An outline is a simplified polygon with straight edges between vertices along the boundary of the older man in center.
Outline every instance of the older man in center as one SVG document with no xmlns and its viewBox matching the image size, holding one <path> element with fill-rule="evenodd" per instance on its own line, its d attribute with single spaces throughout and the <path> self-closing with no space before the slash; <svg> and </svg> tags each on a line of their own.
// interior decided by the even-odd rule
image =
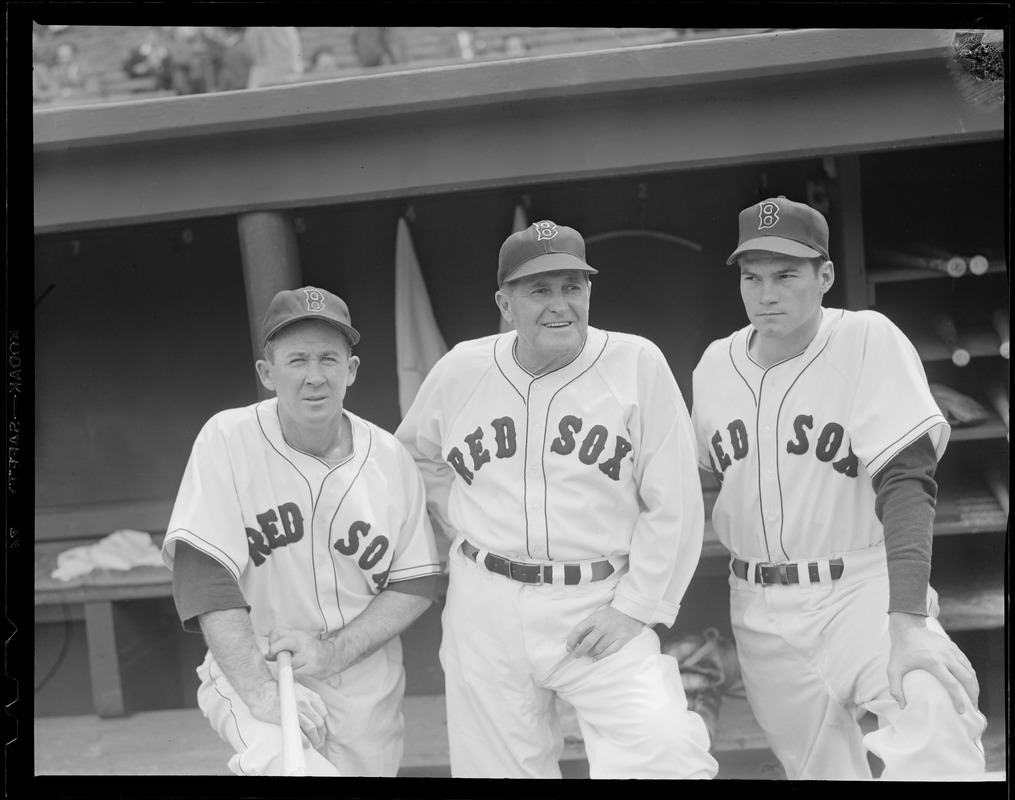
<svg viewBox="0 0 1015 800">
<path fill-rule="evenodd" d="M 704 513 L 692 431 L 685 403 L 661 350 L 642 337 L 589 328 L 590 276 L 598 272 L 586 263 L 584 241 L 575 229 L 544 220 L 510 236 L 500 250 L 495 301 L 515 331 L 460 343 L 433 368 L 396 434 L 424 474 L 429 514 L 452 540 L 440 660 L 445 672 L 451 766 L 454 777 L 558 777 L 563 740 L 555 709 L 558 696 L 575 708 L 593 778 L 713 778 L 717 770 L 703 720 L 688 709 L 675 659 L 663 654 L 653 624 L 672 624 L 701 553 Z"/>
</svg>

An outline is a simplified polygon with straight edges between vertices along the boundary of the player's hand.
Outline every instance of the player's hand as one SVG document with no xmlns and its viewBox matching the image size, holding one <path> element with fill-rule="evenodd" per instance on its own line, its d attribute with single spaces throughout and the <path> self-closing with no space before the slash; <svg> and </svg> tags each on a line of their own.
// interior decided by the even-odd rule
<svg viewBox="0 0 1015 800">
<path fill-rule="evenodd" d="M 588 655 L 595 661 L 615 653 L 644 629 L 643 623 L 617 610 L 610 605 L 595 612 L 577 624 L 570 633 L 566 642 L 566 649 L 573 657 L 578 658 Z"/>
<path fill-rule="evenodd" d="M 304 746 L 317 750 L 323 745 L 326 735 L 327 708 L 322 698 L 316 692 L 295 681 L 294 686 L 298 717 Z M 252 715 L 259 720 L 281 726 L 280 696 L 277 681 L 270 680 L 261 685 L 253 698 L 248 699 L 248 707 Z"/>
<path fill-rule="evenodd" d="M 291 660 L 294 677 L 311 677 L 326 681 L 338 671 L 336 645 L 330 639 L 321 640 L 301 630 L 280 627 L 273 630 L 269 635 L 268 659 L 274 660 L 280 651 L 287 650 L 291 653 Z"/>
<path fill-rule="evenodd" d="M 894 611 L 890 616 L 889 626 L 891 641 L 891 649 L 888 667 L 889 691 L 903 709 L 906 704 L 903 688 L 903 675 L 915 669 L 923 669 L 938 679 L 948 692 L 958 713 L 964 713 L 966 700 L 962 692 L 962 688 L 976 708 L 978 701 L 979 687 L 974 669 L 968 659 L 951 640 L 928 628 L 924 617 Z"/>
</svg>

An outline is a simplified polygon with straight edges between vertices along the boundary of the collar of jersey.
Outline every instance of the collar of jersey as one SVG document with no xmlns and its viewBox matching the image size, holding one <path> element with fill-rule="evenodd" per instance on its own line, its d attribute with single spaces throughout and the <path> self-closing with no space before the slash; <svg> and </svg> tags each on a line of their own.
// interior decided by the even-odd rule
<svg viewBox="0 0 1015 800">
<path fill-rule="evenodd" d="M 606 332 L 590 326 L 587 330 L 587 335 L 582 347 L 572 360 L 557 368 L 535 376 L 519 364 L 515 356 L 515 347 L 517 340 L 517 334 L 499 336 L 495 348 L 495 359 L 502 372 L 516 387 L 523 390 L 535 382 L 546 382 L 550 385 L 566 382 L 586 369 L 599 357 L 607 338 Z"/>
</svg>

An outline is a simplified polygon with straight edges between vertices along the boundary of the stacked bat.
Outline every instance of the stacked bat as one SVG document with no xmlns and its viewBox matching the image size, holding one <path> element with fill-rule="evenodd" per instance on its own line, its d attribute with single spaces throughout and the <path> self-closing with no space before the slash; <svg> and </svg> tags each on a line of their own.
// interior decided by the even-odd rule
<svg viewBox="0 0 1015 800">
<path fill-rule="evenodd" d="M 982 275 L 992 270 L 1000 271 L 1006 262 L 999 260 L 992 260 L 983 255 L 961 256 L 936 248 L 913 248 L 921 250 L 920 254 L 910 253 L 887 249 L 878 249 L 875 254 L 878 259 L 891 266 L 900 268 L 928 270 L 945 273 L 954 278 L 962 277 L 967 271 L 974 275 Z"/>
<path fill-rule="evenodd" d="M 1010 436 L 1009 419 L 1009 393 L 1005 382 L 999 379 L 988 384 L 986 388 L 986 395 L 994 409 L 1005 424 L 1007 435 Z"/>
<path fill-rule="evenodd" d="M 970 352 L 960 344 L 957 326 L 950 314 L 943 312 L 934 316 L 932 320 L 932 327 L 939 340 L 945 345 L 949 352 L 952 362 L 957 366 L 966 366 L 970 361 Z M 994 311 L 991 318 L 992 325 L 998 337 L 998 354 L 1007 360 L 1009 356 L 1009 316 L 1007 311 L 999 308 Z"/>
</svg>

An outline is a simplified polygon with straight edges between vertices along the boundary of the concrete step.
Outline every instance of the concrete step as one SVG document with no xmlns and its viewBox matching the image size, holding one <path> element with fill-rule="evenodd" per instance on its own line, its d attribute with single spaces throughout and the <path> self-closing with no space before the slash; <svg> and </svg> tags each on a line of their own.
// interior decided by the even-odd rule
<svg viewBox="0 0 1015 800">
<path fill-rule="evenodd" d="M 139 713 L 116 719 L 87 715 L 37 718 L 34 722 L 35 752 L 35 774 L 62 776 L 85 775 L 230 775 L 226 765 L 232 750 L 212 730 L 198 709 L 174 709 Z M 713 751 L 720 764 L 719 778 L 770 778 L 779 776 L 778 763 L 767 747 L 744 699 L 725 696 L 720 707 L 717 739 Z M 406 736 L 401 777 L 450 777 L 444 695 L 419 695 L 405 698 Z M 587 777 L 588 769 L 582 740 L 572 711 L 562 703 L 559 708 L 565 739 L 562 767 L 566 777 Z M 990 780 L 1005 780 L 1006 748 L 1004 719 L 992 720 L 984 741 Z"/>
</svg>

